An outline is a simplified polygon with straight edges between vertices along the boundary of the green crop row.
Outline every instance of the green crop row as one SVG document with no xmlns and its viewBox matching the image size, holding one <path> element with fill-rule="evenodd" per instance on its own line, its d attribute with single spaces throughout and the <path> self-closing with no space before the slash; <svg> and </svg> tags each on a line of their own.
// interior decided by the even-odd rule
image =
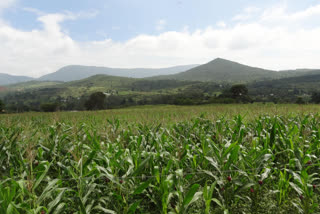
<svg viewBox="0 0 320 214">
<path fill-rule="evenodd" d="M 30 116 L 28 121 L 22 121 L 26 116 L 14 115 L 3 117 L 0 123 L 0 213 L 113 213 L 315 213 L 320 212 L 319 205 L 320 178 L 319 174 L 320 154 L 320 115 L 314 114 L 273 116 L 259 115 L 247 121 L 241 114 L 231 117 L 221 115 L 215 119 L 209 118 L 204 115 L 190 119 L 163 125 L 155 121 L 150 124 L 131 122 L 114 118 L 106 120 L 102 125 L 100 120 L 90 119 L 74 122 L 57 118 L 59 114 L 50 114 L 51 119 Z"/>
</svg>

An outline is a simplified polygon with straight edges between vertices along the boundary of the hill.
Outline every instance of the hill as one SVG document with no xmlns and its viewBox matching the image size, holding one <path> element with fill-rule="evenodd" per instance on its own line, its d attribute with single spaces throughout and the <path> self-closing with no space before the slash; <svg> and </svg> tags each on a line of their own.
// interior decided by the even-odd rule
<svg viewBox="0 0 320 214">
<path fill-rule="evenodd" d="M 35 80 L 40 81 L 47 81 L 54 82 L 59 81 L 66 82 L 84 79 L 99 74 L 111 76 L 137 78 L 141 78 L 149 80 L 167 80 L 200 81 L 222 83 L 236 83 L 240 82 L 247 83 L 255 81 L 259 81 L 299 76 L 308 75 L 320 74 L 320 70 L 306 69 L 302 69 L 279 71 L 268 70 L 260 68 L 245 65 L 224 59 L 218 58 L 203 65 L 188 65 L 157 69 L 139 68 L 127 69 L 102 67 L 88 66 L 72 65 L 64 67 L 53 73 L 47 74 Z M 0 85 L 6 85 L 33 80 L 31 77 L 15 76 L 4 74 L 0 74 Z"/>
<path fill-rule="evenodd" d="M 249 84 L 248 86 L 250 95 L 255 97 L 259 100 L 272 100 L 276 101 L 280 100 L 286 102 L 295 102 L 298 97 L 304 97 L 307 101 L 313 92 L 319 92 L 320 88 L 320 70 L 316 70 L 312 71 L 308 71 L 305 75 L 293 77 L 284 78 L 276 80 L 261 81 Z"/>
<path fill-rule="evenodd" d="M 174 74 L 188 70 L 199 65 L 187 65 L 156 69 L 142 68 L 125 69 L 119 68 L 98 67 L 92 66 L 88 66 L 72 65 L 64 67 L 53 73 L 45 75 L 39 78 L 39 80 L 60 81 L 72 81 L 87 78 L 94 75 L 101 74 L 113 76 L 140 78 L 149 77 L 159 75 L 165 75 Z"/>
<path fill-rule="evenodd" d="M 57 85 L 62 83 L 63 82 L 53 81 L 44 81 L 32 80 L 30 81 L 22 82 L 8 85 L 7 84 L 6 89 L 11 91 L 14 90 L 22 91 L 24 90 L 35 89 L 45 87 L 49 87 Z"/>
<path fill-rule="evenodd" d="M 85 79 L 68 82 L 41 82 L 33 81 L 25 83 L 20 83 L 13 86 L 9 86 L 5 92 L 0 94 L 7 106 L 12 111 L 28 111 L 26 110 L 39 111 L 41 103 L 59 103 L 61 110 L 84 110 L 84 104 L 90 95 L 95 92 L 103 92 L 107 97 L 107 108 L 114 108 L 134 105 L 157 104 L 181 104 L 185 105 L 215 102 L 231 102 L 222 96 L 220 100 L 219 95 L 223 94 L 235 83 L 222 83 L 210 82 L 168 79 L 161 80 L 144 79 L 121 77 L 102 75 L 95 75 Z M 253 82 L 246 84 L 249 91 L 249 96 L 256 102 L 295 102 L 299 97 L 303 97 L 306 101 L 310 100 L 311 95 L 316 89 L 320 88 L 320 74 L 313 74 L 308 74 L 302 76 L 283 78 L 275 80 L 266 80 Z M 320 71 L 312 71 L 311 73 L 319 73 Z"/>
<path fill-rule="evenodd" d="M 40 107 L 42 103 L 59 103 L 62 110 L 84 110 L 84 103 L 93 92 L 103 92 L 107 97 L 108 108 L 120 107 L 133 105 L 154 104 L 176 104 L 180 103 L 189 104 L 193 103 L 195 98 L 197 102 L 202 102 L 203 93 L 210 93 L 213 91 L 221 90 L 221 85 L 213 83 L 207 83 L 192 81 L 164 80 L 151 80 L 111 76 L 105 75 L 95 75 L 88 78 L 80 80 L 62 83 L 49 82 L 44 86 L 39 85 L 36 87 L 39 82 L 32 82 L 20 84 L 11 88 L 4 93 L 0 93 L 0 97 L 6 104 L 7 108 L 11 111 L 39 111 Z M 26 85 L 30 86 L 23 88 Z"/>
<path fill-rule="evenodd" d="M 250 84 L 250 86 L 255 87 L 253 88 L 258 88 L 283 89 L 295 89 L 293 88 L 304 90 L 319 90 L 320 88 L 320 70 L 315 70 L 311 72 L 308 72 L 304 75 L 293 77 L 291 77 L 283 78 L 275 80 L 261 81 Z"/>
<path fill-rule="evenodd" d="M 320 74 L 320 70 L 306 69 L 289 70 L 281 71 L 266 70 L 261 68 L 253 67 L 241 64 L 236 62 L 231 61 L 224 59 L 218 58 L 203 65 L 198 66 L 187 71 L 172 75 L 165 75 L 153 77 L 150 79 L 166 79 L 185 80 L 204 81 L 236 83 L 239 82 L 248 82 L 269 80 L 308 75 Z"/>
<path fill-rule="evenodd" d="M 282 71 L 275 71 L 262 69 L 248 66 L 222 59 L 216 59 L 208 63 L 174 75 L 159 76 L 151 78 L 132 78 L 98 74 L 83 79 L 66 82 L 48 81 L 30 81 L 22 83 L 18 83 L 0 88 L 0 97 L 11 111 L 40 111 L 42 103 L 55 103 L 59 104 L 61 110 L 85 110 L 84 105 L 90 95 L 96 92 L 103 92 L 106 96 L 106 108 L 115 108 L 134 105 L 157 104 L 177 104 L 182 105 L 200 104 L 216 102 L 233 102 L 228 96 L 228 91 L 232 85 L 241 82 L 246 84 L 252 101 L 259 102 L 296 102 L 297 99 L 302 97 L 307 103 L 310 100 L 311 94 L 316 90 L 320 88 L 320 70 L 303 69 Z M 86 76 L 89 73 L 83 72 Z"/>
<path fill-rule="evenodd" d="M 8 85 L 17 83 L 21 82 L 25 82 L 28 81 L 33 80 L 33 78 L 24 76 L 17 76 L 1 73 L 0 74 L 0 86 Z"/>
<path fill-rule="evenodd" d="M 42 88 L 49 88 L 62 83 L 60 82 L 42 81 L 31 80 L 31 81 L 17 83 L 5 86 L 6 87 L 0 87 L 0 99 L 4 97 L 9 94 L 13 94 L 22 93 L 34 90 L 38 90 Z"/>
<path fill-rule="evenodd" d="M 123 77 L 113 76 L 98 74 L 84 79 L 67 82 L 47 82 L 46 87 L 30 87 L 24 88 L 26 93 L 32 92 L 36 97 L 45 94 L 49 97 L 53 98 L 60 97 L 76 97 L 87 96 L 93 93 L 98 91 L 103 92 L 114 91 L 118 94 L 123 95 L 152 94 L 158 93 L 158 91 L 161 91 L 161 93 L 174 93 L 177 89 L 196 84 L 201 84 L 201 82 L 191 81 L 165 80 L 148 80 L 144 79 Z M 15 86 L 14 88 L 16 89 L 19 87 Z M 16 90 L 20 92 L 22 90 Z"/>
<path fill-rule="evenodd" d="M 257 80 L 262 80 L 276 78 L 278 77 L 278 72 L 275 71 L 252 67 L 248 66 L 235 62 L 219 58 L 203 65 L 198 66 L 187 71 L 172 75 L 162 76 L 155 77 L 154 79 L 165 79 L 188 80 L 207 81 L 222 82 L 247 82 Z"/>
</svg>

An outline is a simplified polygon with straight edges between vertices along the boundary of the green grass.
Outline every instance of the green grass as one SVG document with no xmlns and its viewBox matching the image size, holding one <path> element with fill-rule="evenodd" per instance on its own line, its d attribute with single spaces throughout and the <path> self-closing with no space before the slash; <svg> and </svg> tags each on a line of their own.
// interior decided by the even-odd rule
<svg viewBox="0 0 320 214">
<path fill-rule="evenodd" d="M 1 91 L 0 92 L 0 96 L 4 96 L 9 93 L 18 92 L 30 91 L 39 89 L 44 88 L 51 87 L 55 87 L 62 83 L 61 82 L 57 82 L 43 81 L 27 81 L 29 82 L 25 82 L 9 85 L 5 87 L 5 90 Z"/>
<path fill-rule="evenodd" d="M 10 85 L 6 87 L 10 90 L 21 90 L 30 89 L 39 88 L 55 86 L 61 84 L 61 82 L 53 81 L 37 81 L 33 80 L 33 81 L 24 82 Z"/>
<path fill-rule="evenodd" d="M 95 112 L 27 113 L 22 114 L 0 115 L 0 213 L 88 213 L 315 213 L 319 212 L 319 204 L 320 124 L 319 105 L 274 105 L 252 104 L 248 105 L 165 106 L 147 106 Z"/>
<path fill-rule="evenodd" d="M 29 112 L 29 113 L 18 114 L 0 115 L 0 118 L 9 120 L 15 118 L 19 118 L 27 123 L 28 123 L 30 118 L 37 117 L 49 122 L 57 121 L 62 122 L 71 122 L 75 123 L 84 122 L 87 120 L 98 120 L 103 125 L 105 120 L 116 118 L 125 122 L 141 123 L 143 124 L 162 123 L 163 125 L 188 120 L 204 113 L 208 119 L 214 120 L 218 117 L 223 116 L 230 118 L 239 114 L 243 115 L 245 120 L 255 118 L 259 115 L 298 115 L 310 113 L 316 113 L 320 112 L 320 105 L 308 105 L 286 104 L 278 104 L 268 103 L 266 104 L 259 103 L 255 104 L 242 104 L 238 105 L 234 104 L 217 104 L 193 106 L 156 105 L 152 106 L 136 106 L 127 108 L 115 109 L 100 111 L 70 112 L 46 113 Z"/>
</svg>

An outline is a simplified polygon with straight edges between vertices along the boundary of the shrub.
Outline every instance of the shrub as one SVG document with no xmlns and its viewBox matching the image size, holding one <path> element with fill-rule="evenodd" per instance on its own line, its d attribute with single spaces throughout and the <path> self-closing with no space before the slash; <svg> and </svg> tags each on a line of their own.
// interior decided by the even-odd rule
<svg viewBox="0 0 320 214">
<path fill-rule="evenodd" d="M 58 104 L 56 103 L 44 103 L 40 105 L 40 109 L 45 112 L 53 112 L 58 110 Z"/>
</svg>

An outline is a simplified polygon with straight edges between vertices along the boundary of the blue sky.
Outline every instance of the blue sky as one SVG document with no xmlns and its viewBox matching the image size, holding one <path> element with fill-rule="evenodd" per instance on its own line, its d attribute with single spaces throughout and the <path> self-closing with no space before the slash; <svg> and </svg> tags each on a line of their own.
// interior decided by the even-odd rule
<svg viewBox="0 0 320 214">
<path fill-rule="evenodd" d="M 92 14 L 92 16 L 67 21 L 62 25 L 65 31 L 74 39 L 80 41 L 100 40 L 107 38 L 111 38 L 115 41 L 124 41 L 140 34 L 148 34 L 155 35 L 160 32 L 169 31 L 176 31 L 183 30 L 186 26 L 191 31 L 198 29 L 202 29 L 215 24 L 220 21 L 224 21 L 232 24 L 232 19 L 236 14 L 241 13 L 244 8 L 252 7 L 263 8 L 270 7 L 279 3 L 279 0 L 230 0 L 226 1 L 216 0 L 56 0 L 52 1 L 42 0 L 21 0 L 16 3 L 15 7 L 6 11 L 3 17 L 15 27 L 19 29 L 28 31 L 37 28 L 41 28 L 41 24 L 37 19 L 37 14 L 31 12 L 27 9 L 35 9 L 45 13 L 60 13 L 67 12 Z M 317 0 L 309 1 L 293 0 L 288 3 L 288 11 L 294 11 L 317 3 Z M 165 22 L 161 28 L 161 20 Z"/>
<path fill-rule="evenodd" d="M 6 73 L 38 76 L 54 71 L 60 67 L 70 64 L 80 64 L 116 67 L 163 67 L 184 64 L 204 63 L 218 57 L 222 57 L 255 66 L 278 70 L 305 67 L 320 67 L 315 57 L 319 54 L 319 47 L 313 44 L 319 36 L 320 4 L 318 0 L 303 1 L 299 0 L 229 0 L 225 1 L 207 0 L 53 0 L 1 0 L 0 7 L 0 56 L 7 62 L 0 66 L 0 72 Z"/>
</svg>

